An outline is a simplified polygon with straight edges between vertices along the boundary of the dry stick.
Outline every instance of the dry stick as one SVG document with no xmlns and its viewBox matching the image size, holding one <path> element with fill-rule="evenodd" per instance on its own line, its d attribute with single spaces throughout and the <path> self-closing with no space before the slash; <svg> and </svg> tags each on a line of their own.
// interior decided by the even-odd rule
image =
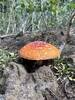
<svg viewBox="0 0 75 100">
<path fill-rule="evenodd" d="M 15 37 L 17 35 L 15 34 L 6 34 L 8 35 L 4 35 L 0 36 L 1 39 L 9 37 Z"/>
<path fill-rule="evenodd" d="M 60 47 L 59 46 L 61 53 L 64 48 L 67 42 L 68 44 L 70 37 L 70 29 L 73 22 L 71 21 L 74 19 L 75 15 L 75 10 L 71 15 L 68 25 L 67 30 L 67 36 L 65 40 L 66 41 L 62 43 Z"/>
<path fill-rule="evenodd" d="M 70 29 L 73 22 L 71 21 L 74 19 L 75 15 L 75 10 L 72 14 L 68 24 L 67 31 L 67 36 L 66 41 L 67 43 L 70 37 Z"/>
</svg>

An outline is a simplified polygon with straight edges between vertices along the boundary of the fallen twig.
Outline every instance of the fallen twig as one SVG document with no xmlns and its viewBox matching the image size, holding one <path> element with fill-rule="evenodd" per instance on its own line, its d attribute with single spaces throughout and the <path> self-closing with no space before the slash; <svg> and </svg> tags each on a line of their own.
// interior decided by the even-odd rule
<svg viewBox="0 0 75 100">
<path fill-rule="evenodd" d="M 67 43 L 70 37 L 70 29 L 72 25 L 74 17 L 75 17 L 75 11 L 73 12 L 72 13 L 68 24 L 67 31 L 67 36 L 66 41 Z"/>
<path fill-rule="evenodd" d="M 13 36 L 12 37 L 16 36 L 16 34 L 8 34 L 6 35 L 0 36 L 1 39 L 4 38 Z"/>
</svg>

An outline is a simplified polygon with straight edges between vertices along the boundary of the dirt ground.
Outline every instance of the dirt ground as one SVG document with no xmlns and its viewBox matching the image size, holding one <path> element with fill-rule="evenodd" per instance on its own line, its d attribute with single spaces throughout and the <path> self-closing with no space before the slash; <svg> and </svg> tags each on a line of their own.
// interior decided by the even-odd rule
<svg viewBox="0 0 75 100">
<path fill-rule="evenodd" d="M 28 73 L 25 68 L 26 68 L 27 65 L 23 64 L 21 59 L 17 59 L 20 57 L 18 56 L 17 56 L 16 61 L 13 62 L 13 61 L 9 63 L 4 71 L 4 76 L 6 76 L 5 84 L 5 88 L 4 94 L 1 93 L 0 99 L 2 95 L 3 97 L 4 98 L 0 100 L 75 100 L 75 84 L 74 82 L 70 82 L 67 77 L 64 78 L 62 77 L 59 79 L 55 76 L 51 68 L 52 65 L 48 63 L 48 65 L 45 65 L 45 64 L 36 69 L 35 71 Z M 63 36 L 59 34 L 61 33 L 55 34 L 55 32 L 46 32 L 40 33 L 41 32 L 33 34 L 27 33 L 26 35 L 26 33 L 20 36 L 21 35 L 15 36 L 11 36 L 1 37 L 0 40 L 0 48 L 3 49 L 8 50 L 8 51 L 16 53 L 18 55 L 18 50 L 23 46 L 28 43 L 32 41 L 39 40 L 46 41 L 50 43 L 51 43 L 59 48 L 59 47 L 61 44 L 65 39 L 66 35 Z M 73 62 L 73 65 L 75 65 L 75 36 L 73 35 L 72 35 L 68 44 L 66 44 L 63 51 L 62 52 L 61 57 L 63 56 L 65 58 L 71 58 Z M 32 66 L 30 65 L 29 65 L 30 67 Z"/>
</svg>

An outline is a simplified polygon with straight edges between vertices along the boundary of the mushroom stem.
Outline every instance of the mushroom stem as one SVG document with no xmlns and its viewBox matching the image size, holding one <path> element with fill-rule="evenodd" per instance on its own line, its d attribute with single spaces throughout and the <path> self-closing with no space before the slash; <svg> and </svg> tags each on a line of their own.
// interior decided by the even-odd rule
<svg viewBox="0 0 75 100">
<path fill-rule="evenodd" d="M 66 44 L 64 41 L 60 46 L 59 48 L 61 53 L 64 48 Z"/>
<path fill-rule="evenodd" d="M 41 60 L 35 62 L 37 63 L 35 64 L 42 65 L 43 61 Z"/>
</svg>

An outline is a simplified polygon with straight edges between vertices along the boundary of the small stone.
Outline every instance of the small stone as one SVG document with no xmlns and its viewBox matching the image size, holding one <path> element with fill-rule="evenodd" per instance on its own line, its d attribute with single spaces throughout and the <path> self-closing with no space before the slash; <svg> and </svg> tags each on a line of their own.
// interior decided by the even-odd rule
<svg viewBox="0 0 75 100">
<path fill-rule="evenodd" d="M 0 100 L 5 100 L 4 95 L 1 95 L 0 93 Z"/>
</svg>

